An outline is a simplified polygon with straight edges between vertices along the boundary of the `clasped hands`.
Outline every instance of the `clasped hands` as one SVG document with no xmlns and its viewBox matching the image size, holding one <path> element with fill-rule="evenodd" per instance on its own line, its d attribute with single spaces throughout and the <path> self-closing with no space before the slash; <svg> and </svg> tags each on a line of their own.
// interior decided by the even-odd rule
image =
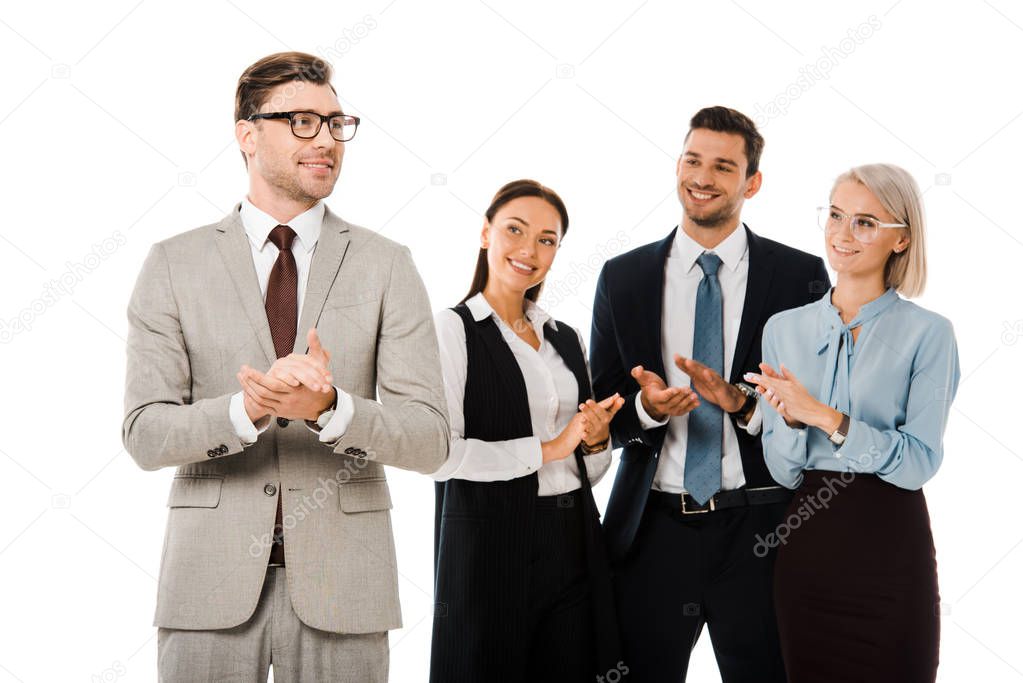
<svg viewBox="0 0 1023 683">
<path fill-rule="evenodd" d="M 254 424 L 265 416 L 281 417 L 291 420 L 301 419 L 314 421 L 337 400 L 332 377 L 328 367 L 331 354 L 322 347 L 315 328 L 311 328 L 307 334 L 308 354 L 290 354 L 276 360 L 267 372 L 263 373 L 247 365 L 242 365 L 236 376 L 244 392 L 244 405 L 247 415 Z"/>
<path fill-rule="evenodd" d="M 578 406 L 579 410 L 559 435 L 549 441 L 541 443 L 542 461 L 545 463 L 566 458 L 573 453 L 580 443 L 584 443 L 588 446 L 593 446 L 609 440 L 609 425 L 614 416 L 624 404 L 624 399 L 617 393 L 598 402 L 591 398 Z"/>
</svg>

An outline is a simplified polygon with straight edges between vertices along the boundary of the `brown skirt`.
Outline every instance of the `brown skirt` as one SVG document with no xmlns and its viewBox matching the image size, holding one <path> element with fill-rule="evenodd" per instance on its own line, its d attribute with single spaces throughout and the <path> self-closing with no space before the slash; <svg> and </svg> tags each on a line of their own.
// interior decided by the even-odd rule
<svg viewBox="0 0 1023 683">
<path fill-rule="evenodd" d="M 770 543 L 779 545 L 775 569 L 775 597 L 782 651 L 790 683 L 859 681 L 911 683 L 934 682 L 938 665 L 940 612 L 935 555 L 927 507 L 922 491 L 908 491 L 887 483 L 873 475 L 806 470 L 804 481 L 790 504 L 787 515 Z"/>
</svg>

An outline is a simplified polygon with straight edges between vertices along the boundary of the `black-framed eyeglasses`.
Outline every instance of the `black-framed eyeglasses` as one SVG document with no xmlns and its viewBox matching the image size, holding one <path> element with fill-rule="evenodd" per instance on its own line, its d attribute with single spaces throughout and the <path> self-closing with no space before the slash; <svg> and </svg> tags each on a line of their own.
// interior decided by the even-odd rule
<svg viewBox="0 0 1023 683">
<path fill-rule="evenodd" d="M 353 138 L 360 122 L 360 117 L 342 114 L 324 115 L 309 111 L 291 111 L 287 112 L 257 113 L 252 115 L 246 120 L 251 121 L 259 119 L 269 120 L 284 119 L 289 119 L 292 132 L 296 137 L 303 139 L 312 139 L 318 135 L 324 122 L 328 123 L 328 130 L 333 138 L 340 142 L 347 142 Z"/>
</svg>

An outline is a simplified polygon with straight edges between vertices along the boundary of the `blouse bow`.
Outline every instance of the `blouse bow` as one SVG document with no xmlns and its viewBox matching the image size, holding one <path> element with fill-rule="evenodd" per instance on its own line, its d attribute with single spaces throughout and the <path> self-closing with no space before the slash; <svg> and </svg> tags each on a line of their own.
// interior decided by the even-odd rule
<svg viewBox="0 0 1023 683">
<path fill-rule="evenodd" d="M 897 292 L 890 288 L 876 299 L 862 306 L 854 319 L 848 323 L 843 323 L 837 309 L 831 303 L 831 293 L 826 294 L 822 301 L 831 314 L 825 322 L 828 326 L 818 344 L 817 355 L 827 351 L 820 389 L 818 395 L 823 403 L 849 415 L 850 405 L 850 379 L 851 359 L 854 348 L 853 329 L 865 324 L 887 310 L 898 298 Z"/>
</svg>

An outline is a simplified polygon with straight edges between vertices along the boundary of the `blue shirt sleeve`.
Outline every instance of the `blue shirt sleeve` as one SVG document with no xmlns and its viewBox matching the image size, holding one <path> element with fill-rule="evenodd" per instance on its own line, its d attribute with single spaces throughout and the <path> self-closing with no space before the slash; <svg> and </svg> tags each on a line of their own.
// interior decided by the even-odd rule
<svg viewBox="0 0 1023 683">
<path fill-rule="evenodd" d="M 766 465 L 773 478 L 781 485 L 791 489 L 797 488 L 803 479 L 802 472 L 807 466 L 807 428 L 796 429 L 789 427 L 779 413 L 765 400 L 761 400 L 761 408 L 763 412 L 763 428 L 762 443 Z M 762 340 L 762 360 L 777 372 L 781 358 L 777 348 L 775 316 L 768 321 L 764 328 Z"/>
<path fill-rule="evenodd" d="M 951 322 L 939 317 L 924 336 L 914 358 L 910 385 L 907 389 L 906 412 L 904 423 L 892 429 L 877 429 L 858 419 L 852 419 L 845 442 L 837 452 L 853 471 L 876 473 L 880 478 L 904 489 L 917 490 L 934 475 L 941 463 L 943 455 L 943 434 L 960 377 L 957 347 Z"/>
</svg>

